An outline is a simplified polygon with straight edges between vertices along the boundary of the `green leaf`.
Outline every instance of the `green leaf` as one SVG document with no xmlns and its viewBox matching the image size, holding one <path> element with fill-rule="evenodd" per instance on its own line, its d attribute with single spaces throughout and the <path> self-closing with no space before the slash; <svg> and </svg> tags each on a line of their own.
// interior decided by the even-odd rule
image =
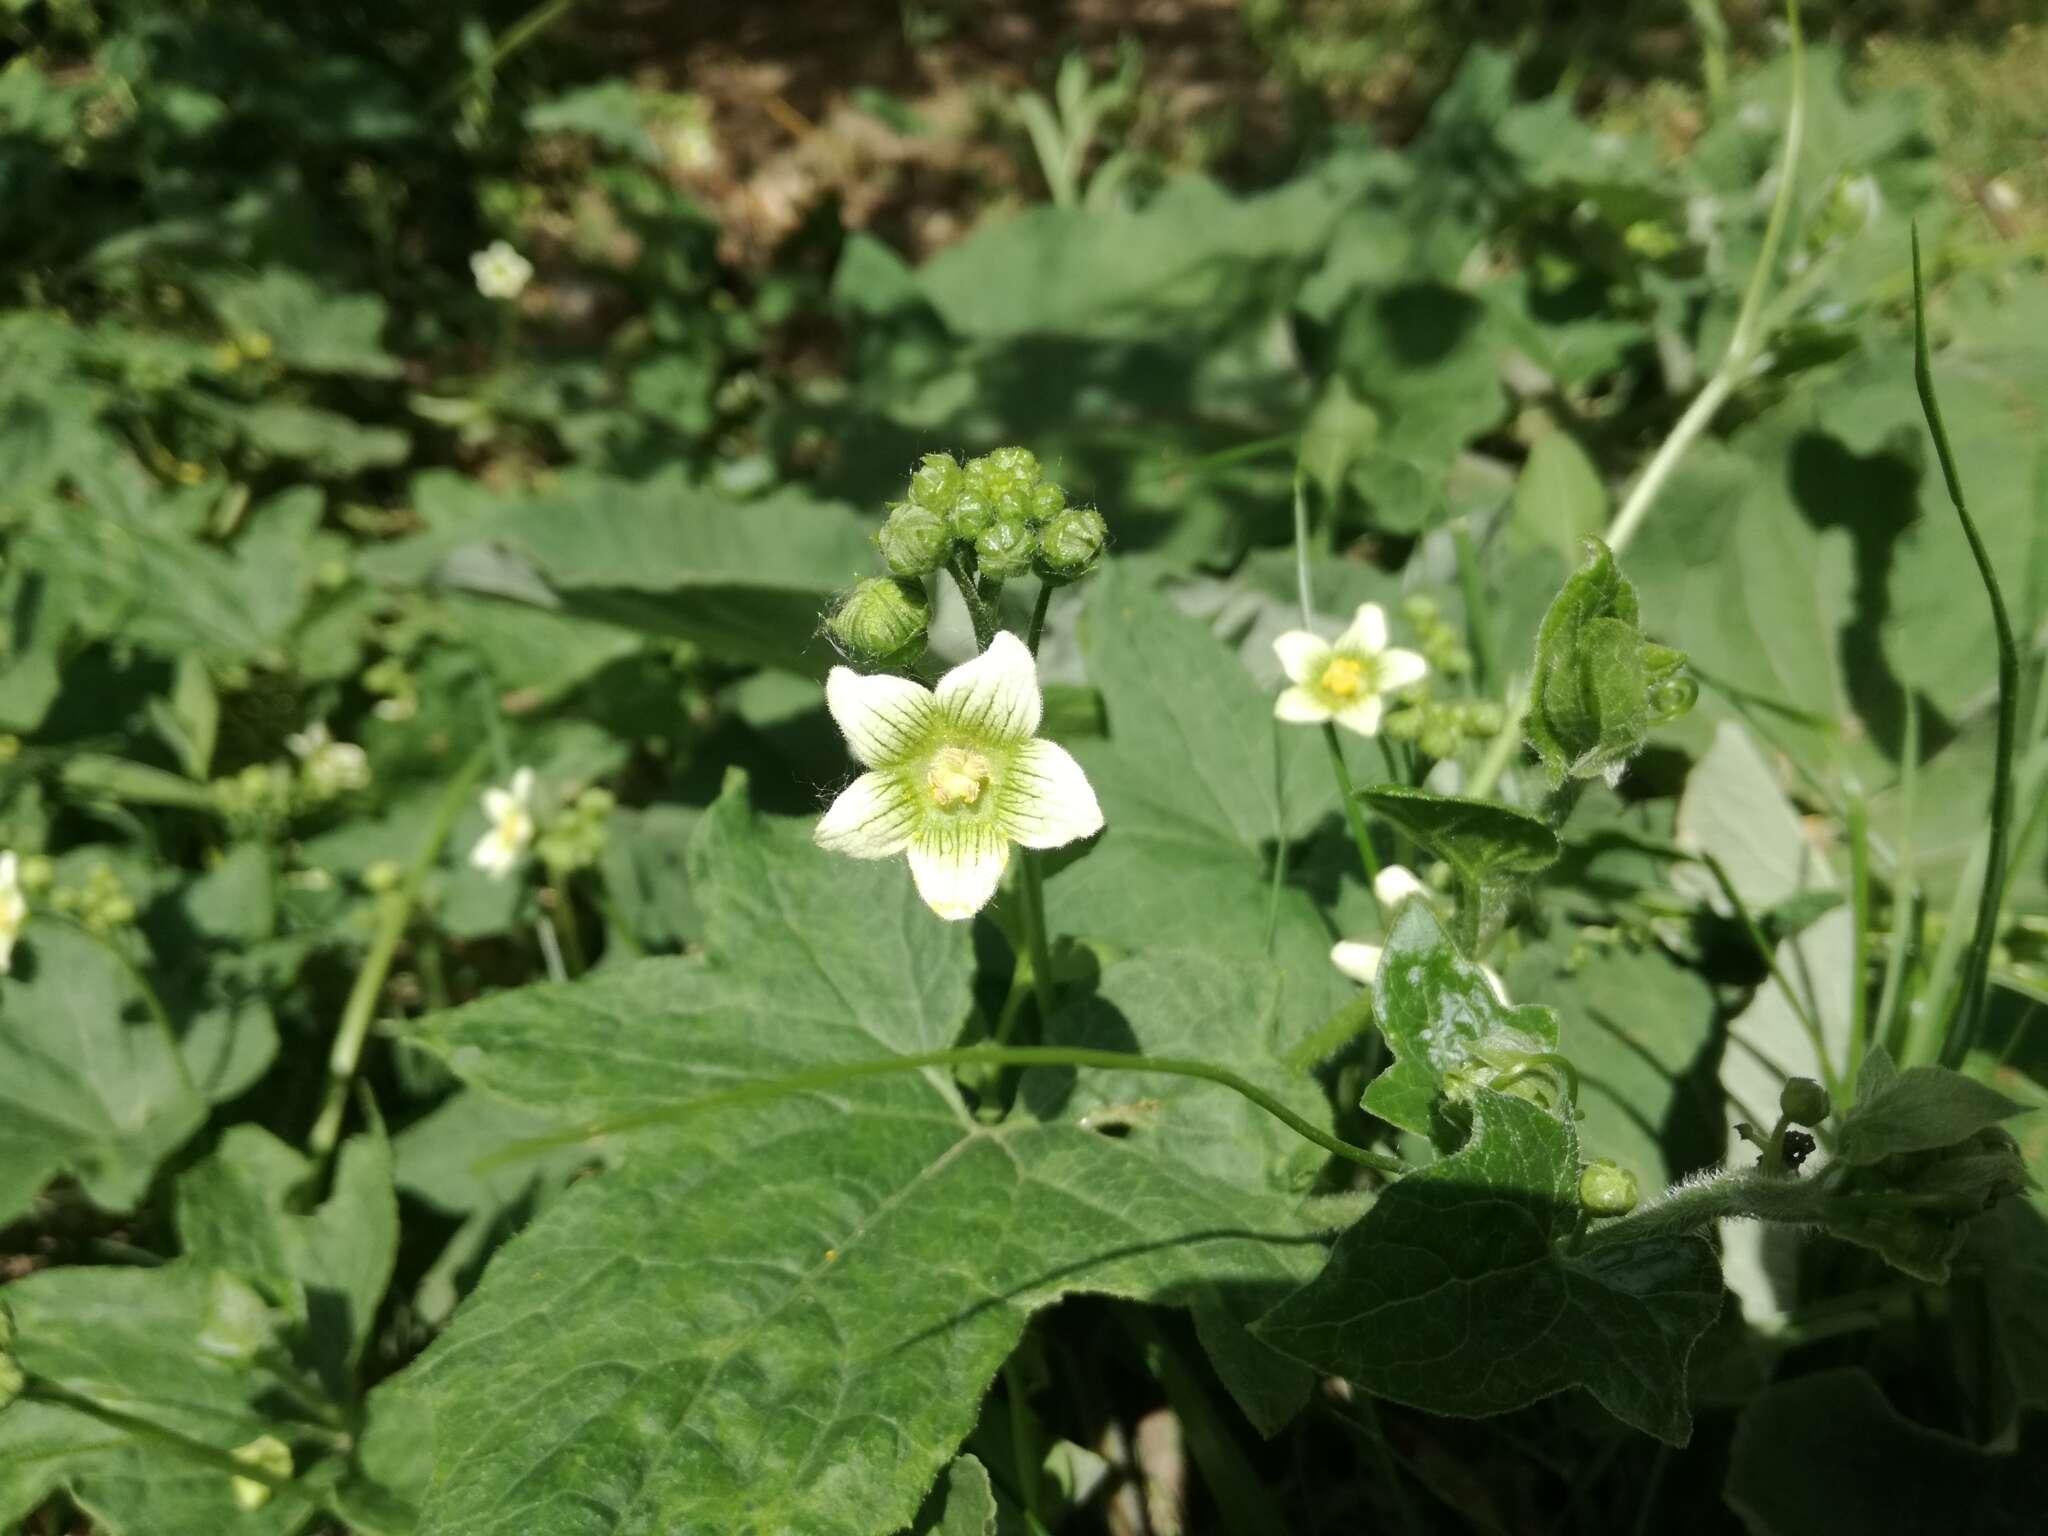
<svg viewBox="0 0 2048 1536">
<path fill-rule="evenodd" d="M 647 130 L 640 95 L 626 80 L 615 78 L 565 92 L 561 95 L 529 106 L 524 115 L 526 127 L 536 133 L 577 133 L 653 166 L 661 164 L 661 156 Z"/>
<path fill-rule="evenodd" d="M 1425 901 L 1411 900 L 1401 909 L 1385 946 L 1375 984 L 1375 1017 L 1394 1062 L 1365 1089 L 1364 1108 L 1401 1128 L 1448 1145 L 1456 1142 L 1462 1130 L 1446 1120 L 1442 1107 L 1446 1079 L 1485 1067 L 1488 1052 L 1555 1051 L 1559 1042 L 1557 1016 L 1544 1006 L 1504 1004 L 1481 968 L 1461 954 Z"/>
<path fill-rule="evenodd" d="M 1610 551 L 1598 539 L 1584 539 L 1585 561 L 1559 591 L 1539 629 L 1526 737 L 1542 759 L 1553 788 L 1570 779 L 1600 777 L 1616 783 L 1628 759 L 1642 748 L 1650 721 L 1649 689 L 1663 676 L 1675 671 L 1684 658 L 1648 645 L 1641 635 L 1636 590 L 1622 575 Z"/>
<path fill-rule="evenodd" d="M 18 1330 L 17 1356 L 31 1375 L 225 1453 L 268 1432 L 296 1439 L 269 1404 L 278 1390 L 274 1376 L 194 1343 L 216 1336 L 218 1275 L 202 1265 L 181 1261 L 156 1269 L 68 1266 L 35 1273 L 5 1288 Z M 0 1414 L 0 1524 L 23 1519 L 50 1493 L 62 1488 L 111 1536 L 216 1536 L 226 1531 L 282 1536 L 306 1523 L 304 1501 L 280 1495 L 254 1515 L 236 1510 L 227 1471 L 182 1458 L 164 1447 L 68 1407 L 25 1398 Z"/>
<path fill-rule="evenodd" d="M 1776 1383 L 1745 1408 L 1737 1423 L 1725 1488 L 1726 1500 L 1750 1529 L 1765 1536 L 1921 1536 L 1932 1529 L 2015 1536 L 2036 1529 L 2048 1491 L 2048 1442 L 2040 1416 L 2021 1418 L 2016 1449 L 2000 1455 L 1909 1421 L 1893 1408 L 1872 1378 L 1861 1370 L 1831 1369 Z"/>
<path fill-rule="evenodd" d="M 1609 516 L 1609 497 L 1604 483 L 1586 452 L 1568 432 L 1554 429 L 1537 439 L 1517 481 L 1512 504 L 1512 528 L 1525 539 L 1560 553 L 1568 563 L 1579 560 L 1585 539 L 1599 536 Z"/>
<path fill-rule="evenodd" d="M 1576 1259 L 1562 1246 L 1577 1226 L 1578 1149 L 1571 1124 L 1524 1100 L 1482 1089 L 1473 1097 L 1471 1136 L 1459 1150 L 1388 1188 L 1361 1221 L 1341 1235 L 1322 1275 L 1267 1314 L 1256 1331 L 1274 1346 L 1379 1394 L 1430 1412 L 1469 1416 L 1506 1412 L 1574 1386 L 1585 1386 L 1616 1418 L 1673 1444 L 1684 1444 L 1691 1432 L 1685 1369 L 1693 1344 L 1719 1313 L 1722 1292 L 1712 1248 L 1694 1236 L 1647 1238 Z"/>
<path fill-rule="evenodd" d="M 1272 894 L 1271 850 L 1275 840 L 1299 837 L 1338 809 L 1315 733 L 1274 724 L 1271 702 L 1225 646 L 1200 623 L 1178 612 L 1137 574 L 1114 563 L 1092 579 L 1081 640 L 1091 680 L 1102 690 L 1110 740 L 1073 743 L 1104 808 L 1107 828 L 1083 858 L 1058 870 L 1049 883 L 1048 902 L 1059 930 L 1128 950 L 1196 947 L 1273 961 L 1283 972 L 1282 1029 L 1290 1044 L 1325 1020 L 1354 990 L 1329 962 L 1330 934 L 1307 891 L 1291 887 Z"/>
<path fill-rule="evenodd" d="M 1253 1193 L 1072 1123 L 977 1122 L 941 1073 L 873 1078 L 817 1093 L 678 1119 L 623 1144 L 624 1166 L 575 1186 L 508 1247 L 416 1371 L 436 1403 L 436 1474 L 422 1513 L 426 1530 L 590 1536 L 640 1528 L 865 1533 L 907 1525 L 1031 1313 L 1073 1290 L 1249 1311 L 1240 1295 L 1281 1293 L 1313 1264 L 1314 1243 L 1269 1193 Z M 730 794 L 703 818 L 691 878 L 706 917 L 706 958 L 649 961 L 568 987 L 523 989 L 426 1022 L 419 1036 L 472 1083 L 592 1119 L 673 1106 L 753 1079 L 949 1043 L 969 1008 L 970 933 L 929 916 L 901 867 L 833 859 L 810 846 L 807 826 L 757 816 Z"/>
<path fill-rule="evenodd" d="M 911 1528 L 911 1536 L 996 1536 L 998 1508 L 987 1470 L 977 1458 L 964 1454 L 949 1465 L 931 1491 Z"/>
<path fill-rule="evenodd" d="M 208 299 L 239 345 L 260 336 L 269 342 L 268 357 L 290 368 L 312 372 L 388 378 L 400 373 L 400 361 L 384 351 L 379 338 L 386 318 L 384 300 L 370 294 L 340 295 L 304 274 L 280 267 L 268 267 L 252 276 L 221 276 L 205 284 Z"/>
<path fill-rule="evenodd" d="M 1445 796 L 1403 786 L 1387 785 L 1359 791 L 1359 796 L 1375 813 L 1393 823 L 1437 857 L 1449 864 L 1460 879 L 1484 888 L 1533 876 L 1552 865 L 1561 853 L 1558 839 L 1543 819 L 1495 802 Z"/>
<path fill-rule="evenodd" d="M 1867 1055 L 1858 1078 L 1856 1102 L 1839 1120 L 1837 1155 L 1850 1164 L 1872 1164 L 1896 1154 L 1949 1147 L 2002 1120 L 2022 1112 L 2024 1107 L 1996 1090 L 1962 1074 L 1939 1066 L 1917 1066 L 1898 1073 L 1885 1048 L 1876 1044 Z"/>
<path fill-rule="evenodd" d="M 343 1144 L 325 1202 L 303 1215 L 294 1206 L 318 1171 L 311 1160 L 256 1125 L 229 1128 L 214 1155 L 178 1179 L 176 1207 L 179 1234 L 187 1258 L 248 1280 L 289 1318 L 294 1356 L 322 1382 L 332 1400 L 343 1404 L 352 1397 L 354 1372 L 395 1263 L 399 1235 L 391 1150 L 380 1128 Z"/>
<path fill-rule="evenodd" d="M 0 1221 L 20 1215 L 46 1182 L 61 1171 L 77 1176 L 94 1202 L 110 1212 L 130 1210 L 141 1200 L 159 1163 L 203 1124 L 207 1110 L 175 1038 L 145 1007 L 132 977 L 99 943 L 60 921 L 31 919 L 9 975 L 0 980 Z"/>
</svg>

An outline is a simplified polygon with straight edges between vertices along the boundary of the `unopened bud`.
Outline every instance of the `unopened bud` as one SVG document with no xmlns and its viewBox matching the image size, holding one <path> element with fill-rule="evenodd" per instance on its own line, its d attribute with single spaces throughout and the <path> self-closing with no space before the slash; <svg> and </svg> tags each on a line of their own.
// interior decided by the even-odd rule
<svg viewBox="0 0 2048 1536">
<path fill-rule="evenodd" d="M 947 517 L 949 531 L 954 539 L 971 542 L 995 520 L 994 509 L 987 495 L 977 489 L 969 488 L 960 491 Z"/>
<path fill-rule="evenodd" d="M 992 580 L 1002 581 L 1022 576 L 1030 570 L 1036 550 L 1037 541 L 1031 529 L 1021 521 L 997 521 L 989 524 L 974 541 L 979 572 Z"/>
<path fill-rule="evenodd" d="M 1022 446 L 1006 446 L 992 450 L 986 458 L 991 472 L 1034 487 L 1041 479 L 1041 467 L 1034 453 Z"/>
<path fill-rule="evenodd" d="M 1030 494 L 1030 520 L 1035 523 L 1043 523 L 1059 514 L 1066 506 L 1066 494 L 1061 486 L 1052 481 L 1041 481 Z"/>
<path fill-rule="evenodd" d="M 1098 562 L 1106 546 L 1108 530 L 1105 519 L 1093 508 L 1064 509 L 1045 524 L 1038 534 L 1040 567 L 1048 577 L 1070 581 L 1087 575 Z"/>
<path fill-rule="evenodd" d="M 237 1448 L 231 1454 L 235 1460 L 277 1479 L 289 1480 L 293 1473 L 293 1458 L 289 1447 L 275 1436 L 264 1435 Z M 270 1499 L 273 1491 L 269 1482 L 235 1475 L 231 1481 L 233 1497 L 237 1507 L 246 1513 L 261 1509 Z"/>
<path fill-rule="evenodd" d="M 909 498 L 915 505 L 941 513 L 949 512 L 964 486 L 964 479 L 960 465 L 947 453 L 926 454 L 910 479 Z"/>
<path fill-rule="evenodd" d="M 1781 1113 L 1794 1124 L 1815 1127 L 1824 1122 L 1832 1111 L 1831 1097 L 1825 1087 L 1817 1081 L 1802 1076 L 1788 1079 L 1781 1090 L 1780 1101 Z"/>
<path fill-rule="evenodd" d="M 826 627 L 831 638 L 849 658 L 868 665 L 887 667 L 904 666 L 916 660 L 924 651 L 931 614 L 930 600 L 920 583 L 874 577 L 855 586 L 828 620 Z"/>
<path fill-rule="evenodd" d="M 1624 1216 L 1634 1209 L 1638 1201 L 1638 1188 L 1635 1176 L 1610 1160 L 1598 1158 L 1583 1168 L 1579 1184 L 1579 1198 L 1582 1206 L 1591 1216 Z"/>
<path fill-rule="evenodd" d="M 913 578 L 934 572 L 945 564 L 951 552 L 952 533 L 943 514 L 915 503 L 904 503 L 894 509 L 876 537 L 884 562 L 892 575 L 903 578 Z"/>
</svg>

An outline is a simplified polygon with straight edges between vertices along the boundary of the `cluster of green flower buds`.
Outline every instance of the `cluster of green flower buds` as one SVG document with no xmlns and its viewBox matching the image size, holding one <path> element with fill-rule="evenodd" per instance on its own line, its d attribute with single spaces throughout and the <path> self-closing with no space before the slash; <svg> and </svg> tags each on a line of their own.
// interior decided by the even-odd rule
<svg viewBox="0 0 2048 1536">
<path fill-rule="evenodd" d="M 826 621 L 826 631 L 843 653 L 864 664 L 888 668 L 905 666 L 921 656 L 932 611 L 922 580 L 943 570 L 978 580 L 985 589 L 1034 574 L 1056 585 L 1080 579 L 1094 569 L 1107 545 L 1107 525 L 1098 510 L 1068 505 L 1064 488 L 1046 477 L 1034 453 L 1012 445 L 962 462 L 945 453 L 926 454 L 911 475 L 905 499 L 893 504 L 875 539 L 889 576 L 864 581 L 846 595 Z"/>
<path fill-rule="evenodd" d="M 1499 703 L 1488 700 L 1438 700 L 1422 692 L 1388 713 L 1381 729 L 1392 739 L 1415 742 L 1426 755 L 1440 759 L 1453 757 L 1466 740 L 1489 740 L 1499 734 L 1505 722 L 1505 711 Z"/>
<path fill-rule="evenodd" d="M 961 463 L 945 453 L 927 454 L 911 477 L 906 500 L 894 505 L 877 541 L 891 575 L 907 579 L 932 574 L 964 555 L 978 574 L 994 582 L 1018 578 L 1034 571 L 1048 580 L 1067 581 L 1086 575 L 1098 562 L 1107 541 L 1106 523 L 1094 509 L 1069 507 L 1063 487 L 1045 477 L 1036 456 L 1027 449 L 1011 445 Z"/>
<path fill-rule="evenodd" d="M 73 918 L 92 933 L 105 934 L 132 924 L 138 914 L 134 900 L 111 867 L 103 863 L 95 863 L 89 869 L 81 886 L 57 885 L 49 892 L 48 903 L 52 909 Z M 32 886 L 30 879 L 24 879 L 24 886 Z"/>
<path fill-rule="evenodd" d="M 610 815 L 617 802 L 612 792 L 600 786 L 587 787 L 550 820 L 537 839 L 535 848 L 546 867 L 557 877 L 594 866 L 603 854 Z"/>
<path fill-rule="evenodd" d="M 1450 677 L 1464 676 L 1472 671 L 1473 659 L 1456 627 L 1444 619 L 1435 600 L 1426 594 L 1416 593 L 1404 598 L 1401 605 L 1402 614 L 1414 631 L 1418 648 L 1428 661 L 1433 673 Z"/>
</svg>

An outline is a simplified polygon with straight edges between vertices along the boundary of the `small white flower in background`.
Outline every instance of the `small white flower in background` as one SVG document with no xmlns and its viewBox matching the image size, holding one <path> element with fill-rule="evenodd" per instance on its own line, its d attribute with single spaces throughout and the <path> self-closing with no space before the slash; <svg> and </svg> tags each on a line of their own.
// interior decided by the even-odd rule
<svg viewBox="0 0 2048 1536">
<path fill-rule="evenodd" d="M 482 296 L 495 300 L 515 300 L 523 293 L 534 273 L 533 264 L 506 241 L 498 238 L 484 250 L 471 254 L 470 263 L 477 288 Z"/>
<path fill-rule="evenodd" d="M 359 745 L 334 741 L 324 720 L 286 738 L 288 748 L 302 763 L 308 785 L 319 798 L 330 798 L 366 787 L 371 780 L 367 756 Z"/>
<path fill-rule="evenodd" d="M 522 767 L 515 772 L 508 786 L 487 788 L 481 796 L 482 807 L 490 825 L 474 846 L 470 856 L 471 864 L 496 879 L 508 875 L 531 843 L 536 829 L 530 806 L 534 777 L 532 769 Z"/>
<path fill-rule="evenodd" d="M 940 918 L 966 919 L 987 905 L 1007 866 L 1012 841 L 1030 849 L 1051 849 L 1092 835 L 1104 825 L 1100 806 L 1079 764 L 1061 746 L 1035 737 L 1043 712 L 1034 659 L 1016 635 L 1001 630 L 982 655 L 949 671 L 931 692 L 910 679 L 834 667 L 827 681 L 827 706 L 864 772 L 836 797 L 813 833 L 818 846 L 859 858 L 887 858 L 906 851 L 918 893 Z"/>
<path fill-rule="evenodd" d="M 1373 985 L 1384 953 L 1381 946 L 1358 941 L 1342 941 L 1333 946 L 1330 957 L 1333 964 L 1343 974 L 1360 985 Z M 1481 963 L 1480 967 L 1497 999 L 1505 1006 L 1509 1001 L 1500 978 L 1492 968 Z"/>
<path fill-rule="evenodd" d="M 28 905 L 20 885 L 19 861 L 14 851 L 0 852 L 0 975 L 11 971 L 12 952 L 28 915 Z"/>
<path fill-rule="evenodd" d="M 1306 630 L 1287 631 L 1274 640 L 1274 650 L 1291 685 L 1280 694 L 1275 705 L 1276 718 L 1293 723 L 1319 723 L 1330 721 L 1367 737 L 1378 733 L 1385 695 L 1417 683 L 1428 671 L 1427 661 L 1415 651 L 1389 647 L 1386 616 L 1378 604 L 1360 605 L 1350 626 L 1332 643 Z"/>
<path fill-rule="evenodd" d="M 230 1452 L 234 1460 L 277 1479 L 288 1480 L 293 1476 L 294 1465 L 290 1447 L 274 1435 L 264 1435 Z M 245 1513 L 252 1513 L 264 1507 L 272 1497 L 272 1485 L 252 1477 L 232 1476 L 231 1481 L 232 1496 L 238 1508 Z"/>
</svg>

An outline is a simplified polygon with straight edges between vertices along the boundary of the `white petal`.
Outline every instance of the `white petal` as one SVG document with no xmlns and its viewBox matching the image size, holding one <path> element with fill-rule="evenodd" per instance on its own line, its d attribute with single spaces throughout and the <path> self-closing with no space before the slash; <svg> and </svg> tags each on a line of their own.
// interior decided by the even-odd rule
<svg viewBox="0 0 2048 1536">
<path fill-rule="evenodd" d="M 1428 889 L 1410 869 L 1398 864 L 1390 864 L 1383 868 L 1373 882 L 1374 893 L 1379 904 L 1390 911 L 1412 896 L 1428 897 Z"/>
<path fill-rule="evenodd" d="M 906 849 L 921 811 L 912 792 L 896 775 L 871 772 L 862 774 L 841 791 L 813 831 L 814 841 L 822 848 L 854 857 L 868 859 L 889 857 Z"/>
<path fill-rule="evenodd" d="M 1330 957 L 1333 964 L 1347 977 L 1364 985 L 1372 985 L 1382 958 L 1382 946 L 1354 941 L 1342 941 L 1333 946 Z"/>
<path fill-rule="evenodd" d="M 1089 836 L 1100 830 L 1104 819 L 1096 797 L 1079 763 L 1063 748 L 1048 740 L 1034 739 L 1017 749 L 1000 785 L 997 815 L 1005 835 L 1032 850 L 1056 848 Z"/>
<path fill-rule="evenodd" d="M 955 818 L 926 826 L 910 844 L 909 861 L 918 893 L 938 916 L 951 920 L 969 919 L 992 898 L 1008 864 L 1009 843 L 990 822 Z"/>
<path fill-rule="evenodd" d="M 1379 728 L 1384 701 L 1376 694 L 1372 694 L 1346 707 L 1334 715 L 1337 724 L 1358 734 L 1369 737 L 1376 735 Z"/>
<path fill-rule="evenodd" d="M 1328 642 L 1305 630 L 1292 630 L 1275 637 L 1273 647 L 1284 673 L 1293 684 L 1311 683 L 1322 674 L 1332 656 L 1332 649 Z"/>
<path fill-rule="evenodd" d="M 0 890 L 11 891 L 18 888 L 19 880 L 19 868 L 17 854 L 11 850 L 0 854 Z"/>
<path fill-rule="evenodd" d="M 503 788 L 487 788 L 480 798 L 485 815 L 494 825 L 502 820 L 515 808 L 517 801 L 512 793 Z"/>
<path fill-rule="evenodd" d="M 1332 711 L 1304 687 L 1297 684 L 1286 689 L 1276 698 L 1274 712 L 1276 719 L 1291 723 L 1319 723 L 1332 719 Z"/>
<path fill-rule="evenodd" d="M 865 675 L 842 666 L 831 669 L 826 686 L 827 706 L 856 760 L 868 768 L 893 766 L 908 756 L 921 744 L 935 717 L 932 695 L 920 683 L 888 674 Z"/>
<path fill-rule="evenodd" d="M 1377 655 L 1387 648 L 1388 628 L 1385 613 L 1376 603 L 1364 603 L 1358 608 L 1351 623 L 1335 642 L 1335 649 L 1341 653 L 1368 657 Z"/>
<path fill-rule="evenodd" d="M 472 865 L 494 878 L 500 878 L 510 871 L 517 857 L 517 851 L 493 829 L 481 836 L 471 851 L 470 860 Z"/>
<path fill-rule="evenodd" d="M 535 779 L 533 770 L 529 767 L 521 767 L 515 771 L 510 786 L 511 797 L 522 806 L 530 801 Z"/>
<path fill-rule="evenodd" d="M 1024 643 L 1009 631 L 998 631 L 986 650 L 978 657 L 949 671 L 936 685 L 936 697 L 946 717 L 970 731 L 983 742 L 1009 746 L 1035 736 L 1043 711 L 1034 660 Z"/>
<path fill-rule="evenodd" d="M 1374 684 L 1382 691 L 1393 691 L 1410 686 L 1419 681 L 1429 672 L 1428 663 L 1421 655 L 1411 650 L 1396 648 L 1382 651 L 1375 659 L 1373 669 Z"/>
</svg>

